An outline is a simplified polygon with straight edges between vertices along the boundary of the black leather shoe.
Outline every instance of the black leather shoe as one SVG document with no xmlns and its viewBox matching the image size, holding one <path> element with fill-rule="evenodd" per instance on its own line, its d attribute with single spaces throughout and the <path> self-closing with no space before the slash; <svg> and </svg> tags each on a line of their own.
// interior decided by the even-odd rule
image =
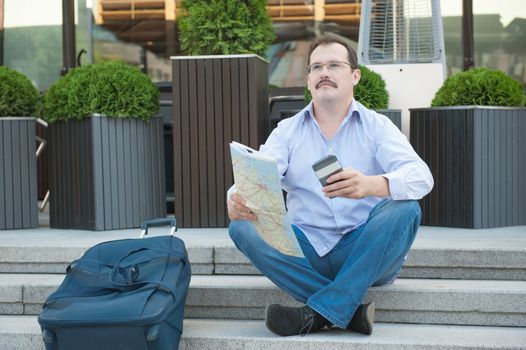
<svg viewBox="0 0 526 350">
<path fill-rule="evenodd" d="M 271 304 L 266 309 L 266 325 L 269 330 L 274 333 L 281 336 L 304 335 L 316 332 L 330 323 L 325 318 L 307 306 L 301 307 L 288 307 L 275 304 Z"/>
<path fill-rule="evenodd" d="M 368 335 L 372 334 L 373 328 L 375 307 L 373 302 L 369 303 L 360 305 L 354 314 L 352 319 L 347 328 L 349 330 L 357 332 L 363 334 Z"/>
</svg>

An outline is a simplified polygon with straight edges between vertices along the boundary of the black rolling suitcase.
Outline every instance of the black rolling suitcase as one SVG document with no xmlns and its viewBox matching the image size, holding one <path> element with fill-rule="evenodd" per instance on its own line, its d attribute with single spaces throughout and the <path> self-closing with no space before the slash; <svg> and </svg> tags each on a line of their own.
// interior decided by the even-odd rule
<svg viewBox="0 0 526 350">
<path fill-rule="evenodd" d="M 121 349 L 134 350 L 177 350 L 182 332 L 183 311 L 191 273 L 184 242 L 173 235 L 176 230 L 176 219 L 161 219 L 145 222 L 142 227 L 142 237 L 146 234 L 149 226 L 157 226 L 169 223 L 172 225 L 172 235 L 139 239 L 128 239 L 105 242 L 88 249 L 82 257 L 69 265 L 65 279 L 57 290 L 49 296 L 38 319 L 42 330 L 46 350 L 117 350 Z"/>
</svg>

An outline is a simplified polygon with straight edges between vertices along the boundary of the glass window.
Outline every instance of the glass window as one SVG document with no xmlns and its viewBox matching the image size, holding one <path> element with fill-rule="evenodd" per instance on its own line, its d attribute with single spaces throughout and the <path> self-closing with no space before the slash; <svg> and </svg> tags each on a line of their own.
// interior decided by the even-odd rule
<svg viewBox="0 0 526 350">
<path fill-rule="evenodd" d="M 179 47 L 175 22 L 180 4 L 180 0 L 166 1 L 119 1 L 93 0 L 95 24 L 93 32 L 94 52 L 94 61 L 99 62 L 104 60 L 121 59 L 146 71 L 154 81 L 171 81 L 171 71 L 170 56 L 183 54 Z M 335 33 L 348 40 L 353 47 L 357 47 L 361 2 L 357 0 L 268 0 L 268 11 L 273 21 L 276 33 L 276 41 L 269 50 L 269 77 L 271 85 L 282 87 L 301 86 L 305 85 L 305 72 L 309 43 L 316 34 L 327 32 Z"/>
<path fill-rule="evenodd" d="M 501 70 L 520 81 L 526 86 L 526 37 L 526 0 L 501 0 L 497 2 L 481 0 L 473 0 L 474 28 L 474 62 L 476 67 L 485 67 Z M 441 6 L 445 39 L 446 59 L 448 75 L 463 71 L 462 23 L 462 2 L 457 0 L 441 0 Z"/>
<path fill-rule="evenodd" d="M 444 35 L 444 42 L 446 57 L 447 74 L 448 76 L 462 71 L 463 67 L 463 57 L 462 34 L 462 1 L 454 0 L 441 0 L 441 11 Z"/>
<path fill-rule="evenodd" d="M 271 86 L 278 87 L 301 87 L 305 85 L 305 69 L 308 59 L 309 42 L 318 34 L 331 33 L 339 36 L 350 44 L 356 51 L 358 38 L 361 9 L 361 0 L 327 0 L 323 1 L 313 0 L 268 0 L 268 11 L 273 21 L 276 34 L 276 39 L 269 51 L 270 66 L 269 71 L 269 78 Z"/>
<path fill-rule="evenodd" d="M 177 40 L 177 32 L 175 18 L 181 0 L 165 1 L 117 1 L 93 0 L 93 11 L 95 22 L 93 30 L 94 62 L 119 59 L 137 67 L 144 71 L 155 81 L 171 81 L 171 69 L 170 56 L 181 54 Z"/>
<path fill-rule="evenodd" d="M 28 76 L 39 89 L 44 90 L 60 76 L 60 70 L 62 66 L 62 0 L 54 0 L 36 1 L 32 0 L 4 0 L 4 45 L 3 49 L 4 65 L 19 71 Z"/>
<path fill-rule="evenodd" d="M 481 0 L 473 0 L 474 24 L 474 56 L 475 66 L 479 67 L 482 66 L 503 71 L 521 82 L 526 86 L 526 1 L 522 0 L 500 0 L 497 2 Z"/>
</svg>

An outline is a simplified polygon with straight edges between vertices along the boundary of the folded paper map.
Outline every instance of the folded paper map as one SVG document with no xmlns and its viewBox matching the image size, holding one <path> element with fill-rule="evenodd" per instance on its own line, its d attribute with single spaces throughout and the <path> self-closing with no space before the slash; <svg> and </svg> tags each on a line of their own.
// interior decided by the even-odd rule
<svg viewBox="0 0 526 350">
<path fill-rule="evenodd" d="M 263 240 L 276 249 L 285 254 L 300 257 L 304 257 L 291 225 L 284 202 L 277 165 L 275 160 L 237 142 L 231 142 L 230 146 L 236 191 L 245 199 L 247 206 L 253 211 L 257 218 L 253 223 L 256 230 Z"/>
</svg>

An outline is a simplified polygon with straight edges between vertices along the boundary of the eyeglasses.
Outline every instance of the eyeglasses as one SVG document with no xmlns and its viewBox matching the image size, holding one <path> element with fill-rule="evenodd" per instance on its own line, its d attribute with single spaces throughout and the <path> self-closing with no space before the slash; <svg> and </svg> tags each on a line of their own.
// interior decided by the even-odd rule
<svg viewBox="0 0 526 350">
<path fill-rule="evenodd" d="M 329 71 L 334 73 L 339 72 L 346 68 L 346 66 L 350 66 L 352 70 L 357 68 L 352 67 L 352 65 L 346 62 L 340 61 L 330 61 L 324 64 L 320 63 L 314 63 L 306 67 L 307 72 L 310 74 L 318 74 L 322 72 L 324 66 L 326 66 Z"/>
</svg>

